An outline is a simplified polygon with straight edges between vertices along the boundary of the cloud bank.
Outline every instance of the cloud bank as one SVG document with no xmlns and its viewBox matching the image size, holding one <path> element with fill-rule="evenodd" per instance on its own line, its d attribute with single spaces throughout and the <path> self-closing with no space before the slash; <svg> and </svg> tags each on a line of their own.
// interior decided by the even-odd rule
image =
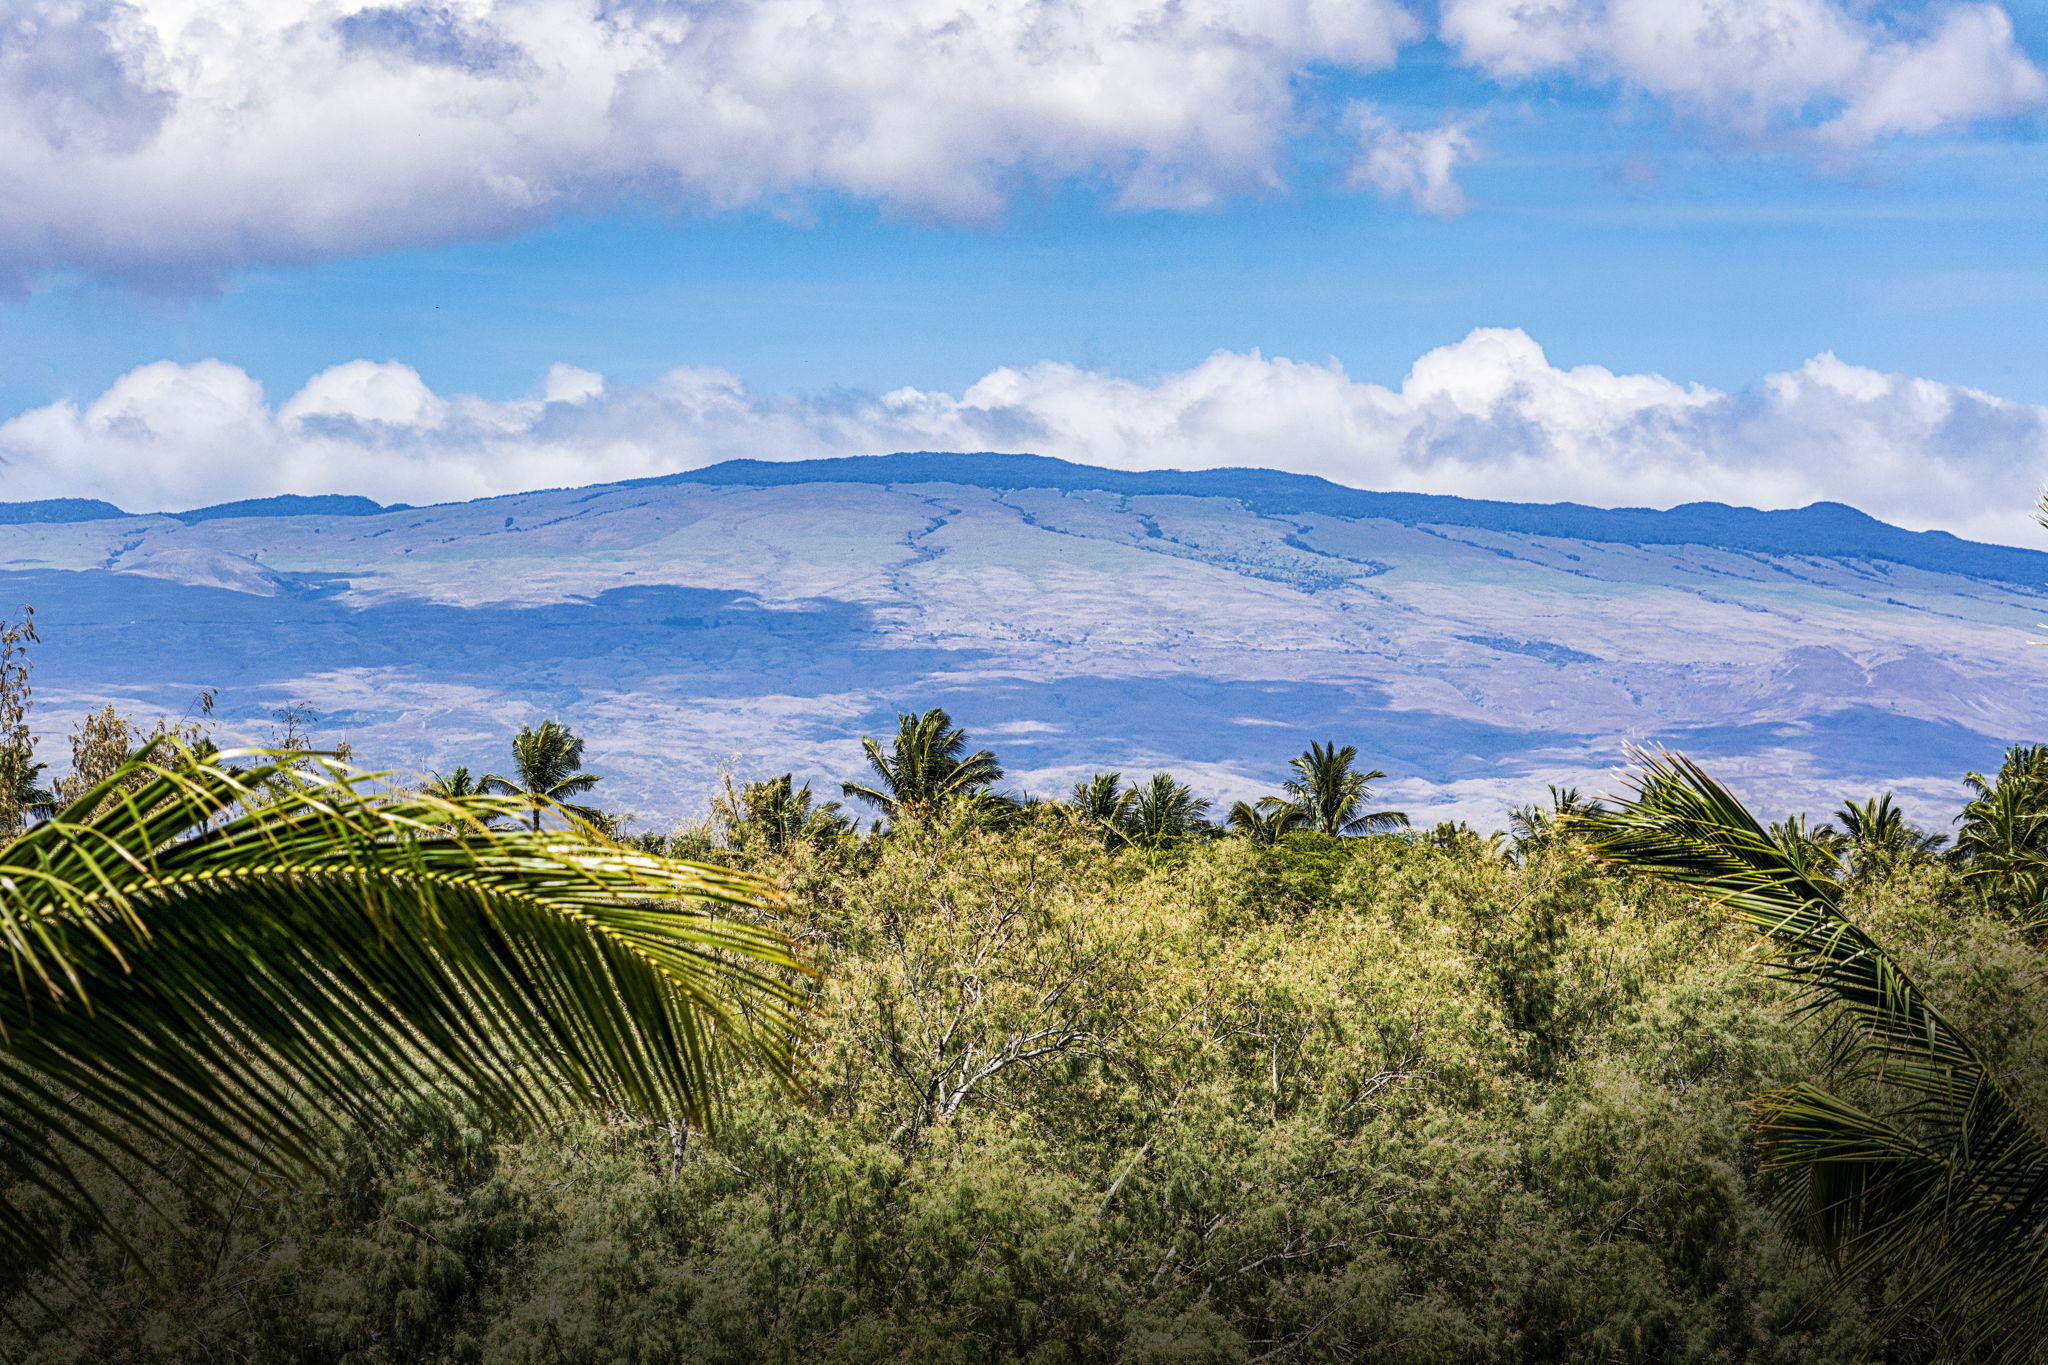
<svg viewBox="0 0 2048 1365">
<path fill-rule="evenodd" d="M 1447 214 L 1463 205 L 1451 171 L 1475 152 L 1462 124 L 1404 132 L 1364 105 L 1323 111 L 1302 93 L 1325 73 L 1378 73 L 1431 30 L 1423 11 L 1390 0 L 663 0 L 47 0 L 0 10 L 0 284 L 68 269 L 176 283 L 262 262 L 293 263 L 514 232 L 558 213 L 639 201 L 708 209 L 765 204 L 801 215 L 811 195 L 842 195 L 950 220 L 993 216 L 1022 183 L 1099 185 L 1121 207 L 1185 209 L 1282 187 L 1294 140 L 1332 131 L 1360 139 L 1345 183 Z M 1440 0 L 1437 33 L 1467 65 L 1508 86 L 1536 77 L 1624 84 L 1709 124 L 1755 135 L 1796 123 L 1834 153 L 2040 107 L 2048 82 L 2017 45 L 2005 10 L 1991 3 L 1878 9 L 1857 0 Z"/>
<path fill-rule="evenodd" d="M 1293 78 L 1315 64 L 1359 72 L 1385 68 L 1422 27 L 1393 0 L 791 0 L 415 0 L 367 5 L 339 0 L 59 0 L 0 18 L 0 252 L 19 272 L 71 265 L 115 273 L 308 259 L 515 230 L 548 213 L 639 195 L 720 208 L 827 190 L 951 219 L 994 215 L 1018 178 L 1098 181 L 1124 206 L 1188 208 L 1279 185 L 1282 151 L 1297 122 Z"/>
<path fill-rule="evenodd" d="M 1814 143 L 1848 152 L 1889 136 L 1920 134 L 1981 118 L 2019 114 L 2041 105 L 2048 81 L 2017 45 L 2009 15 L 1994 3 L 1924 7 L 1845 5 L 1825 0 L 1442 0 L 1440 33 L 1464 60 L 1504 83 L 1560 74 L 1621 83 L 1655 96 L 1706 122 L 1755 137 L 1796 125 Z"/>
<path fill-rule="evenodd" d="M 1520 330 L 1483 329 L 1419 358 L 1397 388 L 1352 378 L 1339 366 L 1221 351 L 1193 368 L 1140 382 L 1053 362 L 993 371 L 959 394 L 906 388 L 883 394 L 811 398 L 758 394 L 723 369 L 679 368 L 644 386 L 609 388 L 598 374 L 558 364 L 533 397 L 503 402 L 434 392 L 405 364 L 356 360 L 327 369 L 279 403 L 233 364 L 157 362 L 131 371 L 90 402 L 50 404 L 0 423 L 0 499 L 100 496 L 132 510 L 165 510 L 285 492 L 344 492 L 415 504 L 669 473 L 732 458 L 789 459 L 902 450 L 1027 451 L 1116 468 L 1259 466 L 1313 474 L 1355 486 L 1529 501 L 1661 506 L 1702 499 L 1773 508 L 1841 500 L 1899 524 L 2027 545 L 2039 542 L 2028 513 L 2048 476 L 2048 411 L 1950 384 L 1872 371 L 1825 354 L 1737 393 L 1594 366 L 1558 367 Z"/>
</svg>

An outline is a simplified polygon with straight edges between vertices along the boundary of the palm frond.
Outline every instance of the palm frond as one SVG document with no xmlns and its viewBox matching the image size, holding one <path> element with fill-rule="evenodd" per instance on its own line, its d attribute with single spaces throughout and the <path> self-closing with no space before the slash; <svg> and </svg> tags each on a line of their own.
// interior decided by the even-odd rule
<svg viewBox="0 0 2048 1365">
<path fill-rule="evenodd" d="M 322 1164 L 336 1120 L 372 1116 L 394 1087 L 457 1084 L 489 1114 L 520 1122 L 595 1103 L 711 1122 L 733 1067 L 754 1063 L 789 1081 L 802 1024 L 801 966 L 786 941 L 754 916 L 775 904 L 774 888 L 752 877 L 629 851 L 582 831 L 490 830 L 491 821 L 524 811 L 526 798 L 380 794 L 372 779 L 316 758 L 324 782 L 275 782 L 282 765 L 307 756 L 245 751 L 206 758 L 157 744 L 0 851 L 0 1101 L 16 1130 L 0 1152 L 0 1233 L 28 1247 L 40 1237 L 12 1187 L 34 1187 L 81 1217 L 99 1216 L 91 1171 L 141 1191 L 137 1170 L 170 1180 L 181 1166 L 219 1177 L 264 1166 L 302 1174 Z"/>
<path fill-rule="evenodd" d="M 1795 1085 L 1758 1098 L 1762 1152 L 1784 1217 L 1832 1261 L 1844 1282 L 1885 1271 L 1891 1293 L 1885 1327 L 1917 1312 L 1937 1321 L 1958 1346 L 1997 1361 L 2034 1360 L 2048 1322 L 2048 1140 L 2014 1101 L 1968 1038 L 1944 1017 L 1900 963 L 1840 911 L 1841 888 L 1827 850 L 1776 841 L 1739 801 L 1688 759 L 1645 754 L 1635 796 L 1608 810 L 1574 818 L 1603 858 L 1706 893 L 1773 943 L 1775 969 L 1802 991 L 1802 1008 L 1833 1025 L 1836 1087 L 1887 1096 L 1890 1108 L 1875 1113 L 1818 1086 Z"/>
</svg>

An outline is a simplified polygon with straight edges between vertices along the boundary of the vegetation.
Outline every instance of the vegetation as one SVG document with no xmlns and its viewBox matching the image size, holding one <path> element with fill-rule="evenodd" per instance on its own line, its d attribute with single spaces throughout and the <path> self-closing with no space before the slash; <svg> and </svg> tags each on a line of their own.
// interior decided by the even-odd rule
<svg viewBox="0 0 2048 1365">
<path fill-rule="evenodd" d="M 1902 963 L 1843 913 L 1843 886 L 1803 850 L 1769 834 L 1731 795 L 1684 758 L 1652 758 L 1634 800 L 1585 820 L 1605 858 L 1705 891 L 1772 942 L 1776 970 L 1798 988 L 1803 1010 L 1833 1027 L 1829 1086 L 1799 1081 L 1756 1097 L 1762 1165 L 1788 1223 L 1831 1261 L 1843 1285 L 1876 1276 L 1884 1307 L 1870 1331 L 1877 1340 L 1918 1316 L 1937 1328 L 1946 1353 L 1955 1358 L 2027 1359 L 2048 1342 L 2048 1138 L 1970 1036 L 1949 1021 Z"/>
<path fill-rule="evenodd" d="M 2048 1325 L 2041 847 L 2048 761 L 2023 748 L 1975 786 L 1950 850 L 1882 796 L 1844 804 L 1828 825 L 1764 824 L 1682 759 L 1652 757 L 1634 796 L 1609 806 L 1561 788 L 1493 835 L 1378 809 L 1355 748 L 1319 742 L 1290 763 L 1281 792 L 1233 805 L 1224 823 L 1174 774 L 1096 773 L 1059 802 L 998 795 L 1003 768 L 941 710 L 905 714 L 845 792 L 883 817 L 868 834 L 789 773 L 724 786 L 705 825 L 623 840 L 593 805 L 582 740 L 553 720 L 520 733 L 510 779 L 453 769 L 416 794 L 381 788 L 300 744 L 239 756 L 89 718 L 73 751 L 121 757 L 0 853 L 0 911 L 18 984 L 0 1000 L 0 1228 L 22 1249 L 0 1272 L 0 1357 L 8 1360 L 703 1361 L 2038 1361 Z"/>
<path fill-rule="evenodd" d="M 512 742 L 513 771 L 511 776 L 487 775 L 478 784 L 478 791 L 511 795 L 524 801 L 531 830 L 540 831 L 544 814 L 554 811 L 589 824 L 600 816 L 594 807 L 572 803 L 569 798 L 588 793 L 601 778 L 584 770 L 585 741 L 556 720 L 549 719 L 538 726 L 523 726 Z"/>
<path fill-rule="evenodd" d="M 1303 825 L 1329 836 L 1382 833 L 1408 825 L 1407 815 L 1397 811 L 1373 811 L 1365 809 L 1372 783 L 1386 777 L 1382 770 L 1356 771 L 1356 747 L 1316 743 L 1305 753 L 1290 762 L 1297 775 L 1285 781 L 1286 806 L 1296 813 Z"/>
<path fill-rule="evenodd" d="M 894 822 L 931 818 L 947 802 L 979 795 L 1002 779 L 1003 771 L 990 750 L 968 752 L 965 732 L 954 725 L 946 710 L 935 708 L 921 714 L 901 714 L 892 747 L 887 753 L 872 736 L 862 741 L 874 783 L 844 782 L 844 795 L 872 804 Z"/>
<path fill-rule="evenodd" d="M 458 1086 L 475 1113 L 500 1122 L 537 1121 L 602 1101 L 677 1120 L 705 1118 L 735 1058 L 788 1076 L 799 996 L 787 974 L 797 963 L 776 933 L 701 909 L 706 901 L 759 910 L 770 897 L 766 884 L 738 874 L 630 855 L 587 839 L 492 833 L 484 825 L 514 802 L 386 797 L 335 764 L 321 784 L 277 781 L 290 756 L 261 755 L 237 769 L 159 739 L 0 852 L 0 931 L 10 947 L 9 989 L 0 994 L 0 1110 L 8 1115 L 11 1141 L 0 1152 L 0 1234 L 19 1249 L 49 1251 L 52 1213 L 88 1224 L 105 1215 L 108 1188 L 147 1198 L 156 1184 L 311 1173 L 325 1166 L 340 1124 L 378 1123 L 409 1094 Z"/>
<path fill-rule="evenodd" d="M 777 854 L 798 843 L 813 843 L 852 834 L 854 821 L 843 815 L 840 802 L 816 802 L 808 783 L 797 788 L 790 773 L 751 783 L 736 790 L 729 785 L 713 802 L 713 821 L 723 838 L 735 847 Z"/>
</svg>

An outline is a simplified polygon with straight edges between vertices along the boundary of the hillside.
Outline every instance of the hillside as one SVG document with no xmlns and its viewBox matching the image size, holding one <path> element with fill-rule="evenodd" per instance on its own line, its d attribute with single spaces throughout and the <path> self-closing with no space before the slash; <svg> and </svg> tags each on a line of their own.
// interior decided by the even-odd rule
<svg viewBox="0 0 2048 1365">
<path fill-rule="evenodd" d="M 1389 795 L 1414 812 L 1492 820 L 1551 781 L 1601 785 L 1627 742 L 1669 743 L 1702 755 L 1775 810 L 1891 787 L 1933 819 L 1951 813 L 1961 771 L 1993 764 L 2006 742 L 2039 739 L 2048 686 L 2027 638 L 2048 608 L 2048 555 L 1897 529 L 1835 504 L 1774 513 L 1704 504 L 1657 512 L 1373 493 L 1265 470 L 1121 473 L 1028 456 L 901 454 L 789 464 L 736 461 L 661 479 L 417 508 L 379 508 L 360 499 L 272 499 L 176 514 L 125 515 L 103 504 L 0 511 L 4 591 L 40 613 L 38 702 L 59 717 L 100 701 L 179 712 L 200 687 L 218 687 L 228 724 L 260 736 L 272 706 L 307 699 L 368 758 L 423 767 L 491 762 L 518 721 L 558 714 L 587 733 L 613 802 L 666 818 L 698 804 L 720 766 L 840 777 L 857 766 L 857 736 L 886 726 L 898 708 L 946 705 L 1033 790 L 1052 790 L 1097 767 L 1172 768 L 1213 796 L 1262 790 L 1309 738 L 1342 737 L 1390 774 Z"/>
</svg>

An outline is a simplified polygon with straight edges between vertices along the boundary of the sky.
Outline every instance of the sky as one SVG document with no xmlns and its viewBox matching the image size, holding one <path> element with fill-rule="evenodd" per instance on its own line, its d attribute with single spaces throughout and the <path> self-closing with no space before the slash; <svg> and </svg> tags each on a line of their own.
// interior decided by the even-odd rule
<svg viewBox="0 0 2048 1365">
<path fill-rule="evenodd" d="M 1905 526 L 2039 545 L 2030 510 L 2048 475 L 2048 6 L 1819 0 L 691 0 L 327 0 L 0 0 L 0 500 L 86 495 L 149 511 L 285 492 L 346 492 L 417 503 L 671 472 L 721 460 L 931 450 L 1026 450 L 1123 468 L 1261 465 L 1367 487 L 1611 505 L 1850 503 Z"/>
</svg>

